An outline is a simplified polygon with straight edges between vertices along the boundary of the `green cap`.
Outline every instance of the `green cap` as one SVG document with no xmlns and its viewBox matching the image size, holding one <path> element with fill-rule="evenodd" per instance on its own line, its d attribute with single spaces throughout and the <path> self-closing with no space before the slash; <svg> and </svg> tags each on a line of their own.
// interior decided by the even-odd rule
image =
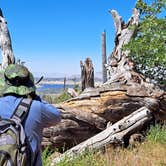
<svg viewBox="0 0 166 166">
<path fill-rule="evenodd" d="M 5 70 L 0 72 L 0 95 L 3 96 L 1 95 L 12 93 L 20 95 L 27 95 L 33 92 L 35 92 L 36 88 L 34 82 L 34 78 L 32 74 L 25 66 L 16 64 L 10 64 Z"/>
</svg>

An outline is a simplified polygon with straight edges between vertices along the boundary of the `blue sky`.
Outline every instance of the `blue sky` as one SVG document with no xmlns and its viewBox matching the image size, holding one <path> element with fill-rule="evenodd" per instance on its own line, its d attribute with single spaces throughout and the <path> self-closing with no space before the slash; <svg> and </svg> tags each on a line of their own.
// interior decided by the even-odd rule
<svg viewBox="0 0 166 166">
<path fill-rule="evenodd" d="M 64 73 L 65 75 L 80 74 L 80 60 L 84 61 L 86 57 L 91 57 L 94 66 L 95 72 L 101 72 L 101 34 L 103 30 L 106 30 L 107 44 L 107 56 L 111 53 L 114 46 L 114 40 L 115 30 L 112 17 L 108 12 L 108 9 L 116 9 L 126 22 L 131 15 L 131 14 L 137 0 L 65 0 L 0 0 L 0 6 L 8 23 L 8 26 L 12 40 L 13 50 L 16 58 L 26 61 L 26 64 L 33 73 Z"/>
</svg>

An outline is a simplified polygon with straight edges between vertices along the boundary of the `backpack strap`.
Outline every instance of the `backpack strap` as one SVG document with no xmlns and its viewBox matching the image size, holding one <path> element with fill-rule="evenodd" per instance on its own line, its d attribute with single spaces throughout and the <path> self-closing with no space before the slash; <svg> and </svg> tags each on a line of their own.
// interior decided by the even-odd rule
<svg viewBox="0 0 166 166">
<path fill-rule="evenodd" d="M 30 98 L 23 98 L 18 105 L 15 110 L 11 117 L 12 119 L 16 119 L 20 121 L 21 122 L 23 122 L 29 111 L 32 101 L 32 99 Z"/>
</svg>

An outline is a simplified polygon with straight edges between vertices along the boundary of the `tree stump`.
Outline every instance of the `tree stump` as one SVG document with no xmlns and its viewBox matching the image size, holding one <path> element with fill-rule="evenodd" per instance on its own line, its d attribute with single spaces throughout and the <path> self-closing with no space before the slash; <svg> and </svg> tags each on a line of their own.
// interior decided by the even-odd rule
<svg viewBox="0 0 166 166">
<path fill-rule="evenodd" d="M 80 61 L 81 73 L 81 81 L 82 91 L 87 88 L 92 87 L 94 87 L 94 70 L 92 62 L 90 58 L 86 58 L 84 65 L 82 61 Z"/>
</svg>

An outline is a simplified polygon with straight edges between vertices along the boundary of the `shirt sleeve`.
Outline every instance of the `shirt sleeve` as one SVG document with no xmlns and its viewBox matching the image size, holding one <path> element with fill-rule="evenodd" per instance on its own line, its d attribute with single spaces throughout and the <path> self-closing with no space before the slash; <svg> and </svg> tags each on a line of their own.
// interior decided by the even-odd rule
<svg viewBox="0 0 166 166">
<path fill-rule="evenodd" d="M 61 118 L 61 114 L 59 110 L 52 105 L 48 103 L 45 101 L 41 101 L 42 107 L 41 117 L 42 119 L 42 123 L 44 127 L 49 127 L 55 125 L 60 122 Z"/>
</svg>

